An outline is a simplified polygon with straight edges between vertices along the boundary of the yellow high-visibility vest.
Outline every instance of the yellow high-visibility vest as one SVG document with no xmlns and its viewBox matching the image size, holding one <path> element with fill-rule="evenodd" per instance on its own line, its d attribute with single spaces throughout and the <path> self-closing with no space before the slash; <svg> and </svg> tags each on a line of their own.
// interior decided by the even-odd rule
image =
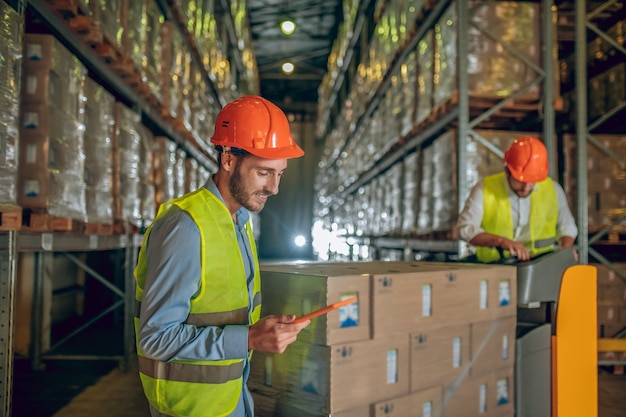
<svg viewBox="0 0 626 417">
<path fill-rule="evenodd" d="M 155 220 L 161 218 L 171 207 L 176 206 L 188 213 L 197 225 L 200 233 L 200 250 L 201 264 L 200 289 L 196 297 L 191 300 L 190 311 L 186 323 L 198 326 L 251 325 L 259 321 L 261 308 L 260 279 L 257 251 L 250 223 L 245 226 L 255 264 L 253 305 L 249 316 L 248 289 L 244 263 L 240 250 L 232 217 L 225 205 L 203 186 L 198 190 L 164 204 L 160 208 Z M 137 344 L 140 378 L 148 401 L 160 412 L 179 417 L 216 417 L 229 415 L 234 410 L 242 393 L 245 359 L 184 361 L 180 360 L 164 362 L 147 358 Z M 147 267 L 145 248 L 152 226 L 146 231 L 135 270 L 136 286 L 135 329 L 137 335 L 139 330 L 139 314 L 146 277 Z"/>
<path fill-rule="evenodd" d="M 546 252 L 552 251 L 556 240 L 558 211 L 558 202 L 556 190 L 552 181 L 549 177 L 545 180 L 536 184 L 536 188 L 530 195 L 530 214 L 529 223 L 531 239 L 529 242 L 523 242 L 525 247 L 529 250 L 531 257 Z M 507 190 L 508 184 L 504 173 L 500 173 L 484 178 L 483 209 L 483 218 L 481 226 L 485 232 L 511 239 L 513 239 L 514 234 L 510 203 Z M 477 247 L 477 259 L 482 262 L 492 262 L 501 259 L 498 250 L 490 247 Z M 505 252 L 505 256 L 509 256 L 509 252 Z"/>
</svg>

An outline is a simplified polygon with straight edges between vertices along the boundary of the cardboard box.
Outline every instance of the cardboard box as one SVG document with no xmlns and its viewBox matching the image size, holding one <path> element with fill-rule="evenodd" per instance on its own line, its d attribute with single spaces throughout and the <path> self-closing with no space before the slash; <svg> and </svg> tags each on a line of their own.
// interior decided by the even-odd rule
<svg viewBox="0 0 626 417">
<path fill-rule="evenodd" d="M 263 301 L 262 310 L 262 316 L 270 314 L 294 314 L 299 316 L 355 295 L 359 298 L 357 302 L 313 319 L 310 325 L 299 334 L 300 341 L 322 345 L 329 345 L 370 339 L 371 335 L 370 326 L 370 287 L 369 276 L 356 274 L 346 275 L 340 271 L 333 271 L 331 267 L 316 274 L 281 272 L 272 272 L 261 267 Z"/>
<path fill-rule="evenodd" d="M 511 367 L 476 377 L 466 378 L 444 387 L 443 417 L 514 417 L 514 368 Z"/>
<path fill-rule="evenodd" d="M 479 265 L 418 262 L 399 262 L 388 266 L 389 270 L 381 274 L 372 271 L 372 311 L 373 337 L 383 337 L 390 334 L 423 330 L 508 316 L 516 315 L 516 269 L 509 267 L 495 267 Z"/>
<path fill-rule="evenodd" d="M 515 316 L 506 318 L 500 318 L 490 321 L 470 324 L 471 339 L 470 354 L 471 363 L 470 374 L 474 376 L 513 366 L 515 359 L 515 346 L 517 321 Z"/>
<path fill-rule="evenodd" d="M 18 185 L 17 204 L 25 208 L 47 209 L 49 201 L 51 196 L 50 181 L 49 175 L 47 170 L 37 170 L 26 172 L 19 171 L 18 176 Z"/>
<path fill-rule="evenodd" d="M 65 49 L 52 35 L 34 34 L 26 34 L 24 41 L 24 54 L 23 61 L 25 67 L 38 68 L 50 68 L 53 66 L 55 53 L 55 48 Z"/>
<path fill-rule="evenodd" d="M 429 417 L 440 416 L 442 411 L 442 386 L 437 386 L 429 389 L 384 401 L 379 402 L 373 405 L 373 417 Z"/>
<path fill-rule="evenodd" d="M 309 344 L 298 341 L 288 347 L 283 354 L 269 354 L 255 351 L 252 358 L 249 384 L 250 390 L 270 390 L 280 396 L 278 409 L 287 404 L 291 407 L 328 413 L 333 413 L 372 404 L 379 401 L 409 394 L 409 340 L 405 335 L 381 340 L 371 340 L 326 346 Z"/>
<path fill-rule="evenodd" d="M 466 324 L 446 327 L 410 333 L 410 392 L 415 393 L 436 385 L 442 385 L 449 384 L 462 374 L 469 372 L 470 352 L 470 325 Z"/>
</svg>

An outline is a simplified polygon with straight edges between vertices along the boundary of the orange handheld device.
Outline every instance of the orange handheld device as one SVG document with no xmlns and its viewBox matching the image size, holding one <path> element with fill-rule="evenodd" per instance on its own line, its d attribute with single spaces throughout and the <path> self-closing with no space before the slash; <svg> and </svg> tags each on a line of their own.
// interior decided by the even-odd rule
<svg viewBox="0 0 626 417">
<path fill-rule="evenodd" d="M 329 305 L 304 315 L 295 319 L 292 323 L 299 323 L 327 313 L 331 311 L 347 305 L 357 301 L 357 296 L 353 296 L 349 298 Z"/>
</svg>

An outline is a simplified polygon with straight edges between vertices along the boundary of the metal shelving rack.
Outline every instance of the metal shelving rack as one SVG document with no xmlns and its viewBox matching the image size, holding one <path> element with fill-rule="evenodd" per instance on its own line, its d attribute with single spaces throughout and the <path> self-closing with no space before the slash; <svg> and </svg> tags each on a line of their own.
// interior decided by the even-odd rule
<svg viewBox="0 0 626 417">
<path fill-rule="evenodd" d="M 612 117 L 626 109 L 626 101 L 623 101 L 591 124 L 588 121 L 587 104 L 587 64 L 588 60 L 587 51 L 587 34 L 588 30 L 592 31 L 609 44 L 626 60 L 626 49 L 598 27 L 594 22 L 595 18 L 616 4 L 617 0 L 609 0 L 599 5 L 591 12 L 587 13 L 587 2 L 583 0 L 576 0 L 575 42 L 576 74 L 576 103 L 583 103 L 577 107 L 576 143 L 577 153 L 577 204 L 579 236 L 578 243 L 580 262 L 584 264 L 588 263 L 589 255 L 612 270 L 625 281 L 626 275 L 616 267 L 592 246 L 619 224 L 626 221 L 626 215 L 619 216 L 612 223 L 590 237 L 588 227 L 588 181 L 587 158 L 587 144 L 590 143 L 597 147 L 622 165 L 626 167 L 626 160 L 613 152 L 597 140 L 594 136 L 594 131 L 601 127 Z"/>
<path fill-rule="evenodd" d="M 330 196 L 329 209 L 343 203 L 346 197 L 353 193 L 426 142 L 454 126 L 458 133 L 457 198 L 460 211 L 469 192 L 465 175 L 465 151 L 467 139 L 470 135 L 478 142 L 485 146 L 499 157 L 503 157 L 503 150 L 497 149 L 480 136 L 474 129 L 523 94 L 530 88 L 540 84 L 543 91 L 540 104 L 543 114 L 542 124 L 544 140 L 549 151 L 551 177 L 556 178 L 555 167 L 555 125 L 554 92 L 555 81 L 553 60 L 554 33 L 553 10 L 554 2 L 550 0 L 541 0 L 542 22 L 541 26 L 544 33 L 542 40 L 542 65 L 538 66 L 500 39 L 486 28 L 479 27 L 472 21 L 468 3 L 464 1 L 441 0 L 435 3 L 416 30 L 414 35 L 397 54 L 397 57 L 377 87 L 373 97 L 366 105 L 364 114 L 360 115 L 352 132 L 358 132 L 360 125 L 364 124 L 376 109 L 382 97 L 389 87 L 391 78 L 399 73 L 403 59 L 413 50 L 429 29 L 433 27 L 449 6 L 457 9 L 458 34 L 467 33 L 470 27 L 474 26 L 536 72 L 536 77 L 516 92 L 506 97 L 480 114 L 471 117 L 467 74 L 468 36 L 457 36 L 457 80 L 458 102 L 439 118 L 418 133 L 403 139 L 403 143 L 392 152 L 376 162 L 372 168 L 360 174 L 356 180 Z M 393 249 L 404 248 L 406 256 L 410 256 L 413 250 L 439 251 L 462 258 L 467 252 L 467 246 L 464 242 L 456 241 L 447 242 L 388 237 L 349 237 L 360 242 L 373 242 L 376 249 L 384 248 Z M 347 147 L 349 142 L 358 138 L 352 133 L 346 140 L 337 155 L 341 154 Z M 324 168 L 329 170 L 337 163 L 339 155 Z M 450 244 L 456 245 L 456 250 L 450 251 Z M 340 76 L 338 82 L 345 78 Z"/>
<path fill-rule="evenodd" d="M 116 360 L 125 368 L 134 349 L 134 332 L 133 328 L 134 298 L 133 273 L 138 249 L 141 244 L 142 235 L 83 236 L 60 233 L 39 233 L 10 231 L 0 233 L 0 299 L 2 303 L 0 310 L 0 375 L 4 416 L 9 416 L 11 395 L 13 360 L 13 340 L 15 317 L 16 263 L 19 253 L 34 253 L 34 289 L 33 300 L 31 366 L 35 369 L 44 369 L 43 359 L 99 359 Z M 42 349 L 42 319 L 44 268 L 44 258 L 53 253 L 62 253 L 120 298 L 113 304 L 60 340 L 45 353 Z M 123 354 L 115 356 L 66 355 L 50 353 L 74 336 L 93 325 L 97 320 L 114 311 L 122 308 L 124 318 Z M 106 278 L 80 260 L 75 254 L 106 250 L 118 250 L 123 251 L 124 288 L 118 288 Z"/>
</svg>

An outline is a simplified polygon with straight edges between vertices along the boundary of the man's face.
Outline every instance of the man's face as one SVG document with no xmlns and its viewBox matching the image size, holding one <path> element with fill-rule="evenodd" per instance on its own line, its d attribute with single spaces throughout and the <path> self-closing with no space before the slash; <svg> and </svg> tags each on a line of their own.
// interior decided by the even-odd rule
<svg viewBox="0 0 626 417">
<path fill-rule="evenodd" d="M 237 203 L 252 212 L 258 212 L 262 210 L 268 197 L 278 193 L 280 180 L 287 167 L 287 159 L 278 159 L 274 160 L 259 158 L 253 155 L 249 155 L 245 157 L 239 157 L 233 173 L 230 178 L 229 185 L 229 191 Z"/>
<path fill-rule="evenodd" d="M 528 183 L 519 181 L 515 179 L 507 168 L 506 173 L 509 184 L 511 188 L 519 197 L 524 198 L 528 197 L 534 189 L 535 183 Z"/>
</svg>

